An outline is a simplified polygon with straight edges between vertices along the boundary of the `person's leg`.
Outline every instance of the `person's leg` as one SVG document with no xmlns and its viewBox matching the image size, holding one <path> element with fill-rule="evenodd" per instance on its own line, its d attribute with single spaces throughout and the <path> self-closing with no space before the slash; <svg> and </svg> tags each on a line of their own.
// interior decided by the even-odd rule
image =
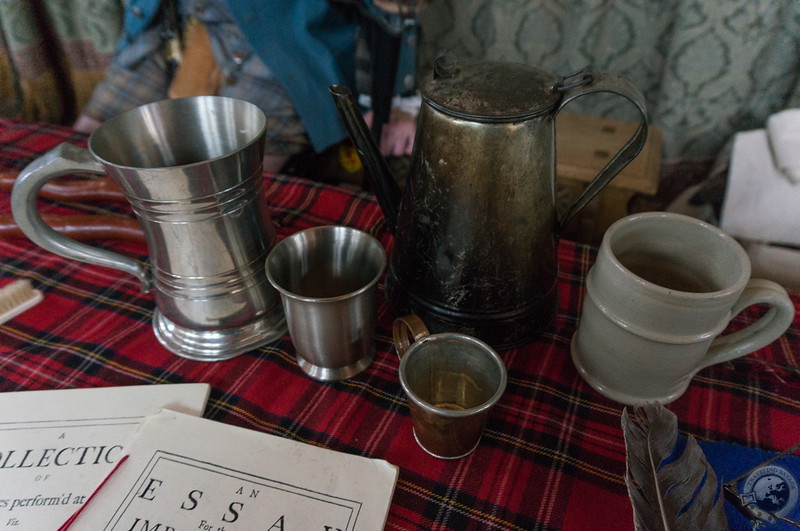
<svg viewBox="0 0 800 531">
<path fill-rule="evenodd" d="M 267 66 L 253 51 L 228 12 L 224 3 L 204 1 L 200 4 L 189 3 L 189 14 L 205 25 L 216 61 L 221 71 L 222 82 L 219 95 L 241 99 L 255 104 L 264 112 L 267 121 L 264 166 L 266 171 L 279 172 L 290 156 L 309 150 L 309 141 L 303 124 L 288 95 Z"/>
<path fill-rule="evenodd" d="M 161 38 L 156 28 L 144 32 L 132 43 L 127 46 L 116 56 L 106 72 L 104 78 L 95 88 L 90 99 L 73 125 L 75 129 L 84 132 L 91 132 L 105 120 L 126 110 L 166 98 L 169 80 L 166 63 L 160 51 Z"/>
<path fill-rule="evenodd" d="M 221 95 L 247 100 L 259 106 L 266 116 L 265 171 L 278 172 L 291 155 L 307 151 L 310 147 L 304 126 L 287 93 L 264 64 L 255 54 L 251 55 L 239 65 L 235 72 L 227 76 L 227 82 L 223 83 Z"/>
</svg>

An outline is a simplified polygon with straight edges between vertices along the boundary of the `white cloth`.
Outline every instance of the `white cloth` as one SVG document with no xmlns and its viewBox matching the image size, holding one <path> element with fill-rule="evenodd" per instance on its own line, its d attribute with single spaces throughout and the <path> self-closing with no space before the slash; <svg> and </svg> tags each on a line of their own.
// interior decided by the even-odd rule
<svg viewBox="0 0 800 531">
<path fill-rule="evenodd" d="M 775 162 L 775 166 L 794 183 L 800 184 L 800 109 L 788 109 L 771 115 L 767 121 L 767 131 L 770 145 Z"/>
<path fill-rule="evenodd" d="M 800 246 L 800 187 L 790 181 L 774 166 L 766 129 L 738 133 L 734 139 L 725 197 L 723 204 L 720 223 L 722 230 L 737 238 L 755 241 Z"/>
<path fill-rule="evenodd" d="M 415 117 L 418 115 L 421 105 L 422 99 L 419 92 L 409 96 L 401 96 L 397 95 L 393 97 L 391 107 L 407 113 Z M 358 97 L 358 103 L 363 107 L 368 109 L 372 107 L 372 103 L 371 96 L 367 94 L 360 94 Z"/>
</svg>

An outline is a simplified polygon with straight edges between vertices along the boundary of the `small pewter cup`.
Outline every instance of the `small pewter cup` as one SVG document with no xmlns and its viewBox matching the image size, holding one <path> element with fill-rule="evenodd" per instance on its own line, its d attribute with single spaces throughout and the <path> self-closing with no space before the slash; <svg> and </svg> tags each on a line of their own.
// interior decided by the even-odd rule
<svg viewBox="0 0 800 531">
<path fill-rule="evenodd" d="M 396 319 L 393 328 L 394 342 L 400 359 L 399 378 L 407 397 L 411 414 L 415 439 L 422 449 L 434 457 L 445 459 L 457 459 L 468 455 L 478 446 L 489 412 L 505 391 L 507 380 L 507 373 L 503 361 L 491 347 L 476 338 L 458 333 L 441 333 L 430 335 L 422 320 L 414 314 Z M 412 345 L 409 340 L 409 335 L 415 339 Z"/>
<path fill-rule="evenodd" d="M 374 358 L 377 285 L 386 265 L 386 254 L 380 242 L 366 232 L 342 226 L 322 226 L 304 230 L 287 237 L 273 248 L 266 260 L 266 275 L 270 282 L 280 293 L 290 335 L 295 346 L 298 365 L 307 374 L 315 379 L 325 381 L 339 380 L 353 377 L 369 366 Z"/>
</svg>

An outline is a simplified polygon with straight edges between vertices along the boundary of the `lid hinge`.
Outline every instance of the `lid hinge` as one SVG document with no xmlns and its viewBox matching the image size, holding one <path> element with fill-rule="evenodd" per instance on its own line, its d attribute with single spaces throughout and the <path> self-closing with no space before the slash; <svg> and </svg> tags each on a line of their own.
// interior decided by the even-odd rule
<svg viewBox="0 0 800 531">
<path fill-rule="evenodd" d="M 587 66 L 582 69 L 561 77 L 560 80 L 551 88 L 555 92 L 562 92 L 579 86 L 591 84 L 594 79 L 593 69 L 591 66 Z"/>
</svg>

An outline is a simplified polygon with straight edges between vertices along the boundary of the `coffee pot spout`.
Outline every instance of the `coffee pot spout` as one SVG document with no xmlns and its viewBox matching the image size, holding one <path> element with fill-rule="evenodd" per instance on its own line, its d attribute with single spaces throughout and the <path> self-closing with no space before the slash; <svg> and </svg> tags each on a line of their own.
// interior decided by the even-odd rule
<svg viewBox="0 0 800 531">
<path fill-rule="evenodd" d="M 392 232 L 396 232 L 401 191 L 377 145 L 366 123 L 361 115 L 351 92 L 348 88 L 333 84 L 329 88 L 343 122 L 365 168 L 366 174 L 377 197 L 379 203 Z"/>
</svg>

